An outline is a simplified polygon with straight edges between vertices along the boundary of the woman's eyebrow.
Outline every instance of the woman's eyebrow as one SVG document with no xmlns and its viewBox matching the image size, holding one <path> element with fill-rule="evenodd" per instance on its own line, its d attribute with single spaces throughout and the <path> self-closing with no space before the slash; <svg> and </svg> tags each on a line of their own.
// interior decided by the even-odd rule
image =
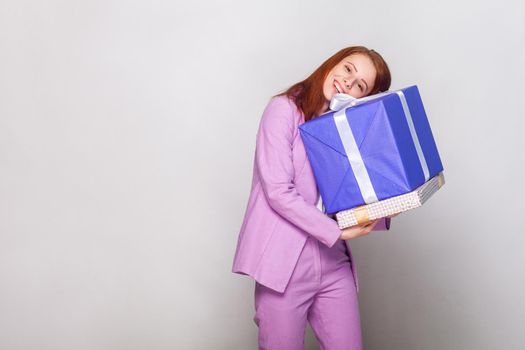
<svg viewBox="0 0 525 350">
<path fill-rule="evenodd" d="M 354 68 L 356 71 L 357 73 L 358 71 L 353 63 L 349 61 L 346 62 L 350 64 L 354 67 Z"/>
<path fill-rule="evenodd" d="M 351 64 L 355 70 L 357 73 L 358 71 L 353 63 L 349 61 L 346 62 L 350 64 Z M 366 81 L 363 79 L 360 80 L 366 85 L 366 89 L 364 90 L 368 89 L 368 85 Z"/>
<path fill-rule="evenodd" d="M 364 79 L 361 79 L 362 82 L 366 85 L 366 89 L 365 90 L 369 89 L 368 88 L 368 85 Z"/>
</svg>

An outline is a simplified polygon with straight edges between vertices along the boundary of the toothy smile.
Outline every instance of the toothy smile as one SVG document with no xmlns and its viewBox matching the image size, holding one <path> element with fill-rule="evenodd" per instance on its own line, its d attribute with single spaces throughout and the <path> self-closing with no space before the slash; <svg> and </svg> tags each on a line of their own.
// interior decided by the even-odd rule
<svg viewBox="0 0 525 350">
<path fill-rule="evenodd" d="M 334 80 L 334 85 L 336 89 L 338 92 L 339 93 L 344 93 L 344 91 L 337 81 Z"/>
</svg>

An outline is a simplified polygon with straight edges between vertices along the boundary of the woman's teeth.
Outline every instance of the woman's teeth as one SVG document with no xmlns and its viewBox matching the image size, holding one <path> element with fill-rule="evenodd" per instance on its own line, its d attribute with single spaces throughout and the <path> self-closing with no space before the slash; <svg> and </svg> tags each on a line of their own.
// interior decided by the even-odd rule
<svg viewBox="0 0 525 350">
<path fill-rule="evenodd" d="M 338 92 L 338 93 L 342 93 L 342 92 L 336 83 L 334 83 L 334 85 L 336 89 Z"/>
</svg>

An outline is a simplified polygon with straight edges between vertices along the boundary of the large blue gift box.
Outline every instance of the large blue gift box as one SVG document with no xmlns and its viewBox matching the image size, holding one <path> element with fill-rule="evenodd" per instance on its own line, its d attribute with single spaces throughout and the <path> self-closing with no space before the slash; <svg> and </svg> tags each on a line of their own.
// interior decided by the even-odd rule
<svg viewBox="0 0 525 350">
<path fill-rule="evenodd" d="M 299 129 L 327 214 L 333 214 L 338 212 L 411 192 L 442 171 L 443 168 L 417 86 L 413 85 L 403 89 L 385 92 L 352 101 L 332 108 L 339 109 L 324 114 L 300 125 Z"/>
</svg>

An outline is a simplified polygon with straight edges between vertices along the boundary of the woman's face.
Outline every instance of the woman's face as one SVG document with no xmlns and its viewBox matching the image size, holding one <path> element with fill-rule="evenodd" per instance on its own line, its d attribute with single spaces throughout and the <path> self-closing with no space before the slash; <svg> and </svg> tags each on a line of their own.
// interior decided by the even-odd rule
<svg viewBox="0 0 525 350">
<path fill-rule="evenodd" d="M 323 93 L 327 101 L 326 105 L 327 107 L 333 95 L 339 93 L 343 93 L 348 94 L 356 98 L 367 96 L 372 90 L 376 75 L 376 70 L 372 62 L 369 57 L 363 54 L 353 54 L 348 56 L 335 66 L 332 69 L 328 74 L 323 85 Z"/>
</svg>

